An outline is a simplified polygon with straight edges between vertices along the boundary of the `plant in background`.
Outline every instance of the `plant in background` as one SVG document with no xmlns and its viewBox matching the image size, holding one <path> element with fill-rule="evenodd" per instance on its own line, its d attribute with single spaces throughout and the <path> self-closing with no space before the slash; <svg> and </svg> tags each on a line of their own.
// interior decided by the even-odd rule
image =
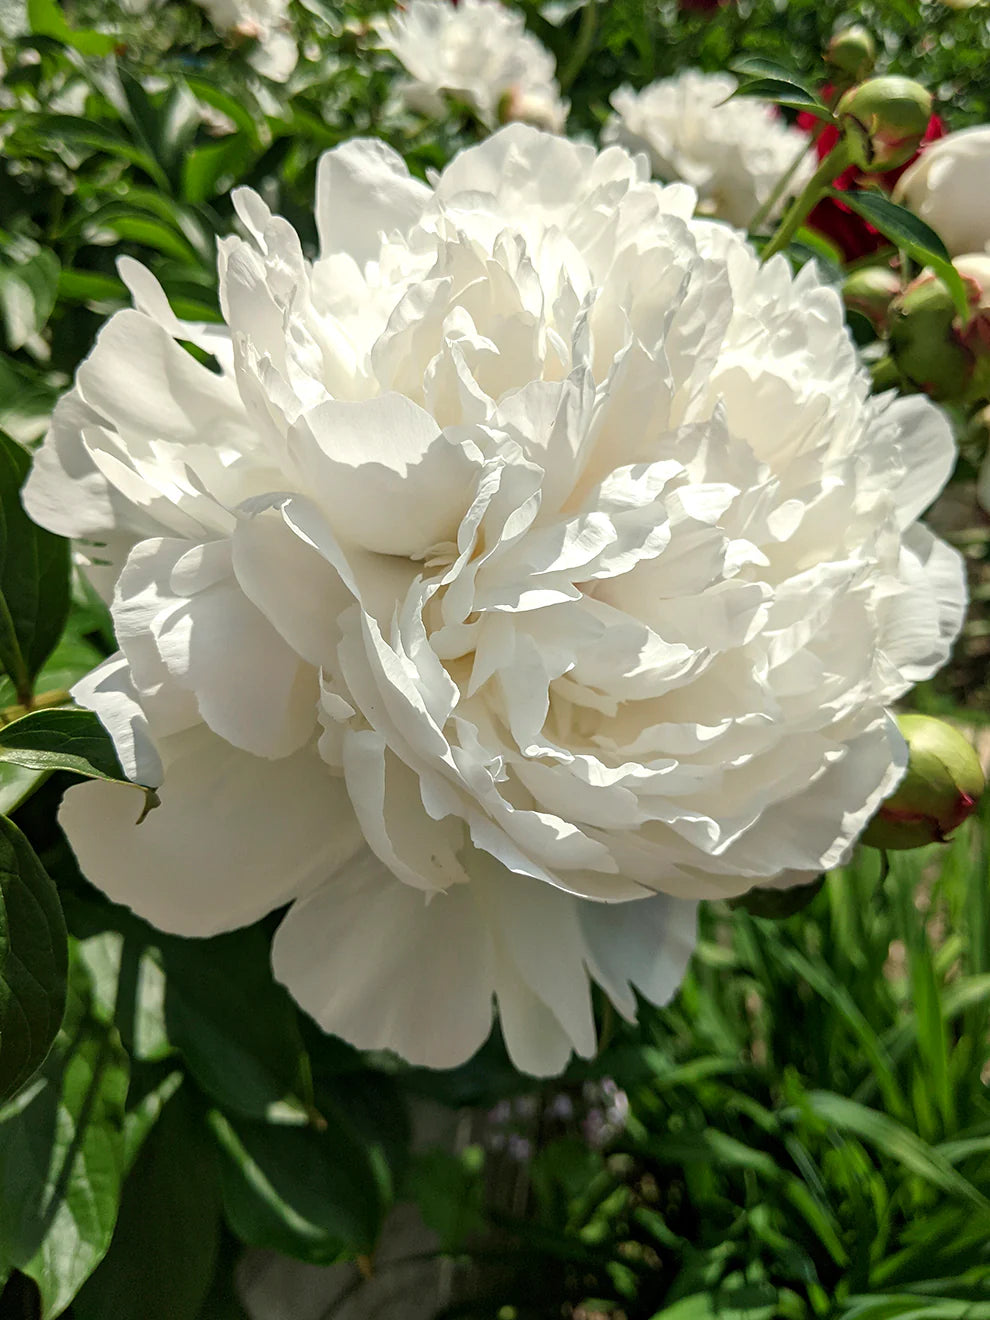
<svg viewBox="0 0 990 1320">
<path fill-rule="evenodd" d="M 755 98 L 731 99 L 738 85 L 734 77 L 686 70 L 677 77 L 656 82 L 638 92 L 627 86 L 620 87 L 610 98 L 613 111 L 602 132 L 602 143 L 618 143 L 630 151 L 646 151 L 654 174 L 666 182 L 684 181 L 697 190 L 699 214 L 723 219 L 745 229 L 770 199 L 775 189 L 807 147 L 800 133 L 781 119 L 776 108 Z M 770 217 L 778 216 L 788 198 L 798 193 L 814 171 L 809 152 L 790 176 L 789 188 L 779 196 Z"/>
<path fill-rule="evenodd" d="M 287 0 L 194 0 L 204 9 L 215 28 L 235 44 L 249 43 L 248 60 L 259 74 L 276 82 L 285 82 L 293 72 L 298 58 L 297 43 L 290 29 Z"/>
<path fill-rule="evenodd" d="M 488 131 L 512 119 L 528 122 L 550 131 L 563 132 L 569 105 L 561 99 L 553 57 L 525 27 L 523 16 L 496 0 L 463 0 L 455 7 L 446 0 L 409 0 L 408 4 L 392 11 L 377 27 L 379 38 L 412 76 L 399 84 L 398 91 L 410 108 L 438 119 L 446 115 L 448 95 L 465 104 Z"/>
</svg>

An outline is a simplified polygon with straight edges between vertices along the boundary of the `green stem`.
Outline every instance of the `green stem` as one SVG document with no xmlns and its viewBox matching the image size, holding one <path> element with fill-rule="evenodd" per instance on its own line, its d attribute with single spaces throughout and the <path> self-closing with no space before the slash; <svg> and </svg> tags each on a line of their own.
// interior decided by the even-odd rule
<svg viewBox="0 0 990 1320">
<path fill-rule="evenodd" d="M 813 208 L 834 180 L 850 163 L 850 152 L 846 143 L 841 140 L 824 158 L 801 194 L 790 207 L 777 231 L 762 251 L 761 260 L 765 262 L 789 244 Z"/>
<path fill-rule="evenodd" d="M 807 146 L 803 146 L 786 170 L 780 177 L 770 194 L 751 219 L 747 228 L 754 234 L 775 208 L 798 169 L 807 156 L 809 149 L 813 148 L 826 125 L 819 120 L 815 129 L 811 135 Z"/>
<path fill-rule="evenodd" d="M 558 81 L 562 92 L 566 92 L 572 85 L 591 51 L 596 33 L 598 17 L 597 10 L 597 0 L 589 0 L 582 12 L 579 28 L 571 54 L 563 69 L 558 72 Z"/>
</svg>

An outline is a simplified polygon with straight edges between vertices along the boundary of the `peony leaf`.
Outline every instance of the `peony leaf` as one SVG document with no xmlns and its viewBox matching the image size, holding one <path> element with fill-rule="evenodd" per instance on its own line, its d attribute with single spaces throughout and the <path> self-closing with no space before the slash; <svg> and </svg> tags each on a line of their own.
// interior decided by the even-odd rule
<svg viewBox="0 0 990 1320">
<path fill-rule="evenodd" d="M 71 47 L 85 55 L 106 56 L 114 50 L 117 40 L 114 36 L 89 29 L 74 29 L 69 26 L 61 9 L 55 0 L 27 0 L 27 12 L 31 30 L 35 34 L 50 37 Z"/>
<path fill-rule="evenodd" d="M 133 783 L 124 773 L 109 735 L 94 713 L 76 707 L 34 711 L 0 728 L 0 761 L 43 772 L 65 771 L 88 778 L 100 779 L 142 789 L 146 795 L 143 816 L 160 802 L 154 790 Z"/>
<path fill-rule="evenodd" d="M 930 267 L 948 287 L 962 319 L 968 324 L 971 313 L 963 280 L 953 265 L 949 253 L 938 234 L 910 211 L 875 191 L 842 191 L 831 189 L 830 194 L 866 220 L 920 265 Z"/>
<path fill-rule="evenodd" d="M 216 1153 L 200 1114 L 183 1086 L 167 1103 L 126 1182 L 114 1236 L 108 1253 L 73 1303 L 73 1320 L 197 1320 L 208 1291 L 216 1262 L 220 1229 L 220 1205 Z"/>
<path fill-rule="evenodd" d="M 312 1108 L 308 1065 L 294 1008 L 286 991 L 272 978 L 268 937 L 258 926 L 204 940 L 167 939 L 159 942 L 166 976 L 165 1013 L 169 1041 L 181 1050 L 197 1083 L 227 1110 L 251 1118 L 305 1125 Z"/>
<path fill-rule="evenodd" d="M 45 326 L 54 308 L 59 281 L 60 263 L 54 251 L 34 245 L 15 254 L 14 245 L 8 243 L 0 269 L 0 308 L 8 346 L 12 350 L 20 349 Z"/>
<path fill-rule="evenodd" d="M 313 1264 L 325 1264 L 371 1251 L 380 1228 L 385 1198 L 375 1159 L 375 1151 L 338 1117 L 318 1129 L 232 1120 L 213 1110 L 208 1119 L 221 1151 L 221 1180 L 226 1216 L 235 1233 L 247 1244 L 271 1248 Z"/>
<path fill-rule="evenodd" d="M 44 1063 L 55 1039 L 66 1007 L 67 939 L 65 925 L 57 890 L 26 839 L 12 822 L 0 816 L 0 1101 L 14 1095 Z"/>
<path fill-rule="evenodd" d="M 33 524 L 21 506 L 20 491 L 30 467 L 30 458 L 25 449 L 0 432 L 0 665 L 13 679 L 18 701 L 26 705 L 32 695 L 34 679 L 61 635 L 69 610 L 69 542 Z"/>
<path fill-rule="evenodd" d="M 732 72 L 746 78 L 766 78 L 786 82 L 798 87 L 808 95 L 814 95 L 813 89 L 786 66 L 773 60 L 758 56 L 747 56 L 734 61 L 729 66 Z"/>
<path fill-rule="evenodd" d="M 780 78 L 758 77 L 743 81 L 726 100 L 730 100 L 740 96 L 754 96 L 772 103 L 808 112 L 826 123 L 835 123 L 835 117 L 830 109 L 814 94 L 795 82 Z"/>
<path fill-rule="evenodd" d="M 128 1082 L 128 1061 L 114 1028 L 94 1020 L 89 1011 L 86 969 L 71 960 L 66 1018 L 55 1045 L 38 1079 L 0 1112 L 0 1275 L 14 1267 L 36 1281 L 41 1297 L 41 1320 L 60 1315 L 107 1251 L 114 1229 L 123 1176 L 125 1104 Z"/>
</svg>

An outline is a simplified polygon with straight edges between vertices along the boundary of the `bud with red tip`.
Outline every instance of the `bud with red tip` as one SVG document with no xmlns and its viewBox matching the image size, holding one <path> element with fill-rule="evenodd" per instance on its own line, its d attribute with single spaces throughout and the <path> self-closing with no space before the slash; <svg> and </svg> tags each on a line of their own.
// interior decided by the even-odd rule
<svg viewBox="0 0 990 1320">
<path fill-rule="evenodd" d="M 840 98 L 836 110 L 843 139 L 847 146 L 851 163 L 872 173 L 885 171 L 904 164 L 915 154 L 927 130 L 932 111 L 932 95 L 918 83 L 900 76 L 889 75 L 868 80 L 853 87 Z"/>
<path fill-rule="evenodd" d="M 975 750 L 957 730 L 942 721 L 923 715 L 903 715 L 898 717 L 898 726 L 908 745 L 909 758 L 907 771 L 895 792 L 881 807 L 862 836 L 862 843 L 885 850 L 906 850 L 942 841 L 975 811 L 985 786 L 984 775 Z"/>
<path fill-rule="evenodd" d="M 925 270 L 891 303 L 889 319 L 890 351 L 904 379 L 937 400 L 970 403 L 990 399 L 990 254 L 978 253 L 958 257 L 954 263 L 963 280 L 970 308 L 969 321 L 962 322 L 948 287 L 930 270 Z"/>
</svg>

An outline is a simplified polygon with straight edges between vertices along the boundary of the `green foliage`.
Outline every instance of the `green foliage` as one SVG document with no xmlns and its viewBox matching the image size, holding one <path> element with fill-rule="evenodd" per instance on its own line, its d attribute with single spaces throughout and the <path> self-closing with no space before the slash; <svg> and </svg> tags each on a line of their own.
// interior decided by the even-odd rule
<svg viewBox="0 0 990 1320">
<path fill-rule="evenodd" d="M 20 831 L 7 819 L 0 815 L 0 1101 L 16 1093 L 42 1065 L 54 1041 L 66 1005 L 66 935 L 64 919 L 54 885 Z"/>
</svg>

